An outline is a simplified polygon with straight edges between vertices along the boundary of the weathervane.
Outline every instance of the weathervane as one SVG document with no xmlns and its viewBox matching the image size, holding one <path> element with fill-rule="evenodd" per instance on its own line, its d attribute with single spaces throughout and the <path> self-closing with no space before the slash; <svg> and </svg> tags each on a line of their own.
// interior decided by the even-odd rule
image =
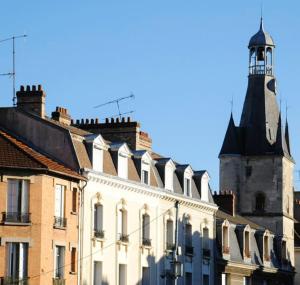
<svg viewBox="0 0 300 285">
<path fill-rule="evenodd" d="M 12 77 L 13 81 L 13 106 L 17 105 L 16 104 L 16 95 L 15 80 L 16 76 L 15 63 L 15 40 L 21 38 L 26 38 L 27 36 L 26 34 L 22 34 L 24 35 L 12 36 L 12 37 L 1 40 L 0 39 L 0 43 L 6 42 L 8 41 L 12 41 L 12 72 L 4 73 L 0 74 L 0 76 L 8 76 Z"/>
</svg>

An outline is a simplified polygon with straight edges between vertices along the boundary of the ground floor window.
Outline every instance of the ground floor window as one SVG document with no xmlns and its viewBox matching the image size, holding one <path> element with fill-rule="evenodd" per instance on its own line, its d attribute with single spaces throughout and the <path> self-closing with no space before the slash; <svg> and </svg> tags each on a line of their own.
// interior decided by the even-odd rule
<svg viewBox="0 0 300 285">
<path fill-rule="evenodd" d="M 203 285 L 209 285 L 210 284 L 209 279 L 209 275 L 205 274 L 203 276 Z"/>
<path fill-rule="evenodd" d="M 190 273 L 186 272 L 185 275 L 185 285 L 192 285 L 193 284 L 192 281 L 192 273 Z"/>
<path fill-rule="evenodd" d="M 150 268 L 148 267 L 143 267 L 142 270 L 142 285 L 150 285 Z"/>
<path fill-rule="evenodd" d="M 13 280 L 20 280 L 25 279 L 27 278 L 28 268 L 28 243 L 20 243 L 10 242 L 6 244 L 7 256 L 7 277 Z"/>
<path fill-rule="evenodd" d="M 63 246 L 55 246 L 55 275 L 54 277 L 59 279 L 63 279 L 64 278 L 64 274 L 65 258 L 65 247 Z"/>
<path fill-rule="evenodd" d="M 118 285 L 127 285 L 127 269 L 125 264 L 119 264 L 119 281 Z"/>
<path fill-rule="evenodd" d="M 96 285 L 102 285 L 102 262 L 98 261 L 95 261 L 94 264 L 94 279 L 93 284 Z"/>
</svg>

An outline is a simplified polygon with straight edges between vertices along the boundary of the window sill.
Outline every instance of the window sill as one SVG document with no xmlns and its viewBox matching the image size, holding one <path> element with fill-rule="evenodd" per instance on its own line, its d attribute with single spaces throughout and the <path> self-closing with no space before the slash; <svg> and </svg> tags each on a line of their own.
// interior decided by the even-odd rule
<svg viewBox="0 0 300 285">
<path fill-rule="evenodd" d="M 54 230 L 55 229 L 61 230 L 65 230 L 68 228 L 65 227 L 53 225 Z"/>
<path fill-rule="evenodd" d="M 4 222 L 1 224 L 11 226 L 31 226 L 32 224 L 31 222 L 27 223 L 23 222 Z"/>
<path fill-rule="evenodd" d="M 99 241 L 104 242 L 105 241 L 105 237 L 99 237 L 93 236 L 92 239 L 94 241 Z"/>
<path fill-rule="evenodd" d="M 69 274 L 72 275 L 77 275 L 77 272 L 70 271 Z"/>
<path fill-rule="evenodd" d="M 72 215 L 76 215 L 77 217 L 78 213 L 78 212 L 71 211 L 70 214 Z"/>
<path fill-rule="evenodd" d="M 146 245 L 142 244 L 141 247 L 141 248 L 146 249 L 150 249 L 148 250 L 152 249 L 152 245 Z"/>
</svg>

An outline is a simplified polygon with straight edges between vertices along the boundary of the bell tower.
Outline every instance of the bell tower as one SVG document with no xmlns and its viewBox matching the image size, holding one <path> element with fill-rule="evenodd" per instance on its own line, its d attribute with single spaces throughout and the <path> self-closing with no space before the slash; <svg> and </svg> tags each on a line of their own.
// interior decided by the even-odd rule
<svg viewBox="0 0 300 285">
<path fill-rule="evenodd" d="M 293 244 L 293 173 L 294 161 L 291 154 L 288 126 L 286 122 L 285 133 L 282 128 L 281 114 L 277 102 L 276 83 L 274 65 L 274 58 L 275 44 L 271 36 L 265 31 L 262 18 L 259 30 L 251 39 L 248 46 L 249 50 L 249 62 L 248 85 L 239 126 L 236 126 L 232 115 L 231 115 L 219 157 L 220 163 L 220 191 L 230 190 L 236 194 L 236 207 L 237 213 L 248 218 L 256 223 L 269 229 L 286 240 L 288 245 L 288 254 L 294 261 Z"/>
</svg>

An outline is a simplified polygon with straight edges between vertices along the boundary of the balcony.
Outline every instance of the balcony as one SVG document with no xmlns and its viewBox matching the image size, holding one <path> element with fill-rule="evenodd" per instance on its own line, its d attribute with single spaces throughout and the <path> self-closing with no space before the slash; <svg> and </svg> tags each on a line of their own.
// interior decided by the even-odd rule
<svg viewBox="0 0 300 285">
<path fill-rule="evenodd" d="M 1 277 L 0 280 L 0 285 L 13 285 L 11 284 L 18 285 L 28 285 L 30 284 L 29 281 L 28 277 L 21 279 L 10 277 Z"/>
<path fill-rule="evenodd" d="M 193 246 L 186 245 L 185 248 L 185 255 L 189 256 L 193 256 L 194 254 L 194 250 Z"/>
<path fill-rule="evenodd" d="M 166 246 L 166 250 L 170 251 L 174 251 L 175 249 L 175 244 L 173 243 L 168 243 L 167 241 Z"/>
<path fill-rule="evenodd" d="M 53 285 L 65 285 L 65 279 L 61 278 L 53 278 Z"/>
<path fill-rule="evenodd" d="M 210 249 L 203 248 L 202 254 L 203 252 L 203 258 L 208 259 L 210 259 L 211 255 Z"/>
<path fill-rule="evenodd" d="M 94 232 L 94 237 L 96 238 L 103 239 L 105 235 L 105 234 L 104 230 L 95 229 Z"/>
<path fill-rule="evenodd" d="M 54 228 L 62 228 L 62 229 L 66 228 L 67 224 L 67 219 L 63 217 L 61 217 L 55 216 L 54 219 Z"/>
<path fill-rule="evenodd" d="M 2 221 L 5 223 L 15 223 L 26 224 L 30 223 L 30 213 L 18 212 L 3 212 L 2 215 Z"/>
<path fill-rule="evenodd" d="M 147 246 L 150 247 L 151 245 L 151 239 L 147 238 L 143 238 L 142 240 L 142 244 L 143 246 Z"/>
<path fill-rule="evenodd" d="M 128 243 L 129 241 L 129 235 L 124 235 L 126 234 L 119 233 L 118 236 L 118 241 L 125 243 Z"/>
</svg>

